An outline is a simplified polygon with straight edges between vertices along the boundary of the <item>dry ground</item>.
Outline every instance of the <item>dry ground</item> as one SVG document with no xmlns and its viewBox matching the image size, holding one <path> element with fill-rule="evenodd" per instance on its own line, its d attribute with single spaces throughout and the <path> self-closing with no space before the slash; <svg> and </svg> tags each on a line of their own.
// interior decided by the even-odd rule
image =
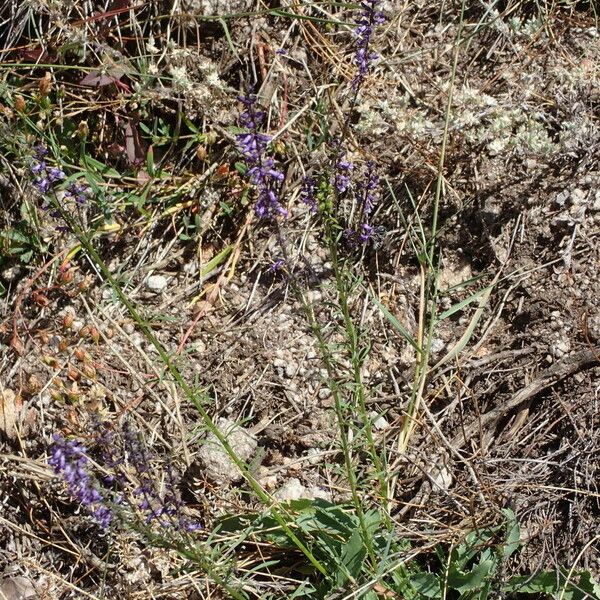
<svg viewBox="0 0 600 600">
<path fill-rule="evenodd" d="M 501 3 L 496 14 L 475 1 L 467 7 L 465 32 L 470 36 L 459 52 L 446 157 L 440 237 L 442 290 L 478 277 L 474 283 L 447 292 L 442 310 L 494 282 L 486 309 L 466 349 L 432 372 L 417 429 L 406 454 L 393 453 L 410 394 L 415 356 L 406 342 L 395 333 L 372 300 L 372 293 L 413 333 L 419 311 L 419 272 L 403 218 L 416 223 L 408 189 L 422 218 L 427 221 L 438 164 L 456 33 L 457 6 L 395 1 L 384 6 L 389 18 L 376 39 L 381 58 L 367 82 L 355 117 L 356 161 L 375 156 L 390 184 L 375 215 L 386 232 L 379 246 L 348 258 L 364 284 L 351 306 L 372 349 L 365 366 L 369 408 L 382 418 L 376 421 L 377 443 L 388 444 L 391 469 L 397 474 L 394 497 L 398 530 L 417 545 L 452 540 L 477 524 L 494 521 L 500 507 L 513 507 L 529 542 L 511 569 L 515 572 L 575 564 L 600 576 L 597 536 L 600 511 L 599 469 L 600 225 L 599 109 L 600 35 L 592 10 L 584 5 L 544 7 L 532 3 Z M 178 156 L 166 146 L 156 151 L 173 177 L 157 184 L 156 194 L 183 186 L 185 190 L 168 215 L 160 204 L 137 216 L 128 206 L 113 212 L 122 229 L 98 238 L 96 247 L 168 351 L 174 353 L 187 380 L 210 395 L 209 414 L 241 423 L 255 441 L 247 450 L 256 475 L 267 490 L 285 498 L 299 495 L 344 500 L 348 493 L 336 467 L 337 430 L 331 397 L 312 333 L 283 272 L 270 269 L 280 254 L 274 229 L 257 221 L 239 199 L 240 178 L 217 171 L 237 158 L 222 129 L 236 121 L 235 89 L 257 69 L 263 98 L 272 102 L 273 129 L 281 128 L 298 112 L 305 111 L 283 136 L 290 215 L 280 225 L 321 322 L 334 322 L 332 271 L 317 222 L 295 197 L 302 170 L 316 169 L 322 157 L 307 152 L 301 119 L 314 112 L 313 94 L 343 107 L 345 78 L 351 75 L 350 36 L 307 21 L 241 19 L 230 22 L 231 45 L 216 24 L 173 21 L 171 46 L 157 38 L 156 68 L 170 70 L 171 82 L 123 90 L 84 89 L 59 71 L 51 74 L 66 90 L 65 102 L 95 123 L 106 109 L 125 119 L 133 104 L 171 121 L 176 109 L 219 140 L 205 159 L 195 147 Z M 159 451 L 176 456 L 189 509 L 207 525 L 226 512 L 245 510 L 249 503 L 236 476 L 209 464 L 195 410 L 162 373 L 156 353 L 90 262 L 78 254 L 63 273 L 58 267 L 75 241 L 70 235 L 56 235 L 50 214 L 44 230 L 48 252 L 26 265 L 6 257 L 0 275 L 6 291 L 2 304 L 0 438 L 0 574 L 26 576 L 44 598 L 96 597 L 103 578 L 108 598 L 212 597 L 188 578 L 171 576 L 179 560 L 164 551 L 144 549 L 136 538 L 122 535 L 110 550 L 120 566 L 105 571 L 100 558 L 106 550 L 46 465 L 49 440 L 56 431 L 86 435 L 94 418 L 135 421 Z M 67 27 L 55 9 L 44 8 L 48 29 L 42 45 L 52 54 L 55 42 L 92 34 L 113 51 L 116 64 L 130 51 L 126 42 L 93 27 L 86 31 L 70 12 Z M 24 168 L 3 158 L 0 173 L 4 228 L 14 225 L 21 202 L 32 199 Z M 434 341 L 433 365 L 458 341 L 474 315 L 473 305 L 441 322 Z M 97 158 L 125 170 L 126 143 L 118 122 L 106 124 L 120 149 L 96 138 Z M 6 48 L 22 46 L 34 53 L 39 45 L 25 26 L 2 38 Z M 230 243 L 234 248 L 227 261 L 206 274 L 202 269 Z M 202 222 L 189 240 L 180 237 L 196 206 Z M 201 4 L 181 8 L 184 13 L 245 10 Z M 7 111 L 0 124 L 5 136 L 18 125 L 18 116 Z M 10 51 L 2 59 L 14 63 L 33 59 Z M 221 208 L 233 198 L 233 217 Z M 76 105 L 75 92 L 91 105 Z"/>
</svg>

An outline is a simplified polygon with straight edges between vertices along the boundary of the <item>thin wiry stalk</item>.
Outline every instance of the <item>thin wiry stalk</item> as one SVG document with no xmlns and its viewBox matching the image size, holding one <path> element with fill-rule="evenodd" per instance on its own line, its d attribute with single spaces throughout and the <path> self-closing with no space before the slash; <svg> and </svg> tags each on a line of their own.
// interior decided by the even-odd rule
<svg viewBox="0 0 600 600">
<path fill-rule="evenodd" d="M 358 480 L 353 466 L 349 440 L 346 430 L 346 419 L 344 413 L 344 402 L 336 374 L 336 368 L 321 327 L 315 315 L 313 307 L 306 299 L 296 278 L 290 273 L 290 282 L 307 318 L 308 324 L 316 339 L 323 363 L 327 372 L 328 382 L 334 400 L 334 404 L 340 437 L 340 441 L 346 474 L 354 506 L 360 526 L 362 537 L 373 565 L 377 565 L 378 561 L 371 537 L 366 524 L 364 512 L 358 490 Z M 290 265 L 287 247 L 278 222 L 276 222 L 276 229 L 279 243 L 286 263 Z"/>
<path fill-rule="evenodd" d="M 415 377 L 406 418 L 401 432 L 398 439 L 398 452 L 405 453 L 416 424 L 416 417 L 423 397 L 423 393 L 429 373 L 429 360 L 436 321 L 438 294 L 438 272 L 436 262 L 439 208 L 444 184 L 444 167 L 452 110 L 453 93 L 460 48 L 462 44 L 462 35 L 466 0 L 462 0 L 458 27 L 453 57 L 445 115 L 444 129 L 438 165 L 438 171 L 433 206 L 430 236 L 425 249 L 425 256 L 421 258 L 421 296 L 418 334 L 421 351 L 417 356 L 415 368 Z M 428 313 L 427 324 L 424 312 L 428 304 Z"/>
</svg>

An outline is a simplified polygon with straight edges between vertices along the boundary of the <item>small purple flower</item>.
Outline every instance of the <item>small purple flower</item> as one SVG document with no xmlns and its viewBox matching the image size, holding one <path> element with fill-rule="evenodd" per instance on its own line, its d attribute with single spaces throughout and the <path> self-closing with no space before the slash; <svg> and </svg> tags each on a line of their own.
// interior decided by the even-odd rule
<svg viewBox="0 0 600 600">
<path fill-rule="evenodd" d="M 315 195 L 316 184 L 312 177 L 307 176 L 303 178 L 302 187 L 300 194 L 300 197 L 303 203 L 309 207 L 312 213 L 316 213 L 318 209 L 317 201 Z"/>
<path fill-rule="evenodd" d="M 45 177 L 36 177 L 33 183 L 34 187 L 42 194 L 46 194 L 50 189 L 52 185 L 49 179 Z"/>
<path fill-rule="evenodd" d="M 34 156 L 37 160 L 41 161 L 48 153 L 47 149 L 43 144 L 39 143 L 34 146 L 33 151 L 34 149 Z"/>
<path fill-rule="evenodd" d="M 87 186 L 76 183 L 71 183 L 65 191 L 65 196 L 68 198 L 72 198 L 77 203 L 81 205 L 85 204 L 87 200 L 87 193 L 88 189 Z"/>
<path fill-rule="evenodd" d="M 372 239 L 374 231 L 373 227 L 367 223 L 363 223 L 361 226 L 358 237 L 359 241 L 363 244 L 368 243 Z"/>
<path fill-rule="evenodd" d="M 51 183 L 54 183 L 65 178 L 65 174 L 60 168 L 54 167 L 52 167 L 47 170 L 48 178 Z"/>
<path fill-rule="evenodd" d="M 65 178 L 65 174 L 63 170 L 58 167 L 48 167 L 44 157 L 49 153 L 45 146 L 38 144 L 33 148 L 33 162 L 30 168 L 31 172 L 36 176 L 33 182 L 34 187 L 42 194 L 48 194 L 57 182 Z"/>
<path fill-rule="evenodd" d="M 36 175 L 38 175 L 44 171 L 46 170 L 46 165 L 45 161 L 39 161 L 41 162 L 34 163 L 31 168 L 31 172 Z"/>
<path fill-rule="evenodd" d="M 350 175 L 354 167 L 352 163 L 345 158 L 345 154 L 340 153 L 335 165 L 335 174 L 334 183 L 336 188 L 339 193 L 344 193 L 350 185 Z"/>
<path fill-rule="evenodd" d="M 270 265 L 269 270 L 270 271 L 274 273 L 279 271 L 283 266 L 285 264 L 285 260 L 281 258 L 276 260 Z"/>
</svg>

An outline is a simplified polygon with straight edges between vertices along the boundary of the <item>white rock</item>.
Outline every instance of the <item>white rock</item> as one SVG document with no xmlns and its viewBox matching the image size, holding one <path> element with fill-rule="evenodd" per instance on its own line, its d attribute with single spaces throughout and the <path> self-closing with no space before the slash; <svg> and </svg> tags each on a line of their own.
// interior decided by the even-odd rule
<svg viewBox="0 0 600 600">
<path fill-rule="evenodd" d="M 207 475 L 217 483 L 229 483 L 238 481 L 242 479 L 242 474 L 214 434 L 210 433 L 198 454 L 198 457 L 205 467 Z M 253 455 L 257 447 L 257 441 L 250 433 L 235 424 L 232 420 L 225 418 L 220 418 L 216 423 L 219 430 L 226 438 L 233 451 L 242 461 L 248 461 Z"/>
<path fill-rule="evenodd" d="M 168 280 L 165 276 L 161 275 L 152 275 L 147 278 L 146 283 L 147 288 L 151 291 L 155 293 L 160 293 L 165 289 L 168 284 Z"/>
<path fill-rule="evenodd" d="M 303 498 L 309 498 L 309 490 L 296 478 L 290 478 L 273 496 L 281 501 L 296 500 Z"/>
<path fill-rule="evenodd" d="M 551 351 L 554 357 L 559 358 L 567 354 L 570 350 L 570 343 L 568 339 L 564 338 L 556 340 L 551 348 Z"/>
<path fill-rule="evenodd" d="M 433 338 L 431 344 L 431 349 L 430 349 L 432 354 L 437 354 L 443 350 L 445 346 L 445 342 L 442 339 L 438 338 Z"/>
<path fill-rule="evenodd" d="M 373 421 L 373 425 L 376 429 L 381 430 L 385 429 L 390 426 L 388 422 L 383 415 L 379 415 L 373 410 L 369 415 Z"/>
</svg>

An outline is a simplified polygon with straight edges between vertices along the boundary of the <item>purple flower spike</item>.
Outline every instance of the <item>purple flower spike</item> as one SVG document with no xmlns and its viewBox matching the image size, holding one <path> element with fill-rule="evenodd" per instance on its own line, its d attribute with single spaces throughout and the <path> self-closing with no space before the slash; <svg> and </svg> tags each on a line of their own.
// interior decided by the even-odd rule
<svg viewBox="0 0 600 600">
<path fill-rule="evenodd" d="M 358 184 L 358 188 L 357 199 L 359 204 L 362 208 L 363 214 L 368 217 L 372 212 L 377 201 L 379 184 L 379 176 L 376 171 L 376 166 L 374 161 L 368 161 L 366 165 L 365 173 L 363 181 Z"/>
<path fill-rule="evenodd" d="M 283 181 L 285 175 L 276 168 L 274 159 L 266 154 L 267 148 L 273 137 L 258 131 L 258 127 L 264 122 L 265 112 L 256 109 L 256 96 L 249 94 L 239 99 L 245 108 L 240 117 L 240 124 L 250 131 L 236 135 L 237 142 L 248 166 L 247 177 L 257 187 L 258 196 L 255 208 L 256 215 L 260 218 L 274 218 L 278 215 L 287 215 L 287 212 L 281 205 L 276 191 L 278 187 L 277 183 Z"/>
<path fill-rule="evenodd" d="M 352 87 L 357 93 L 365 78 L 369 71 L 371 65 L 379 56 L 374 52 L 370 51 L 370 46 L 374 28 L 377 25 L 381 24 L 386 20 L 383 14 L 379 9 L 381 0 L 366 0 L 361 3 L 362 10 L 358 19 L 356 22 L 357 26 L 354 32 L 357 39 L 357 48 L 354 61 L 357 66 L 357 73 L 352 83 Z"/>
<path fill-rule="evenodd" d="M 93 479 L 88 472 L 89 462 L 86 447 L 74 440 L 68 441 L 58 435 L 54 435 L 50 458 L 48 462 L 56 474 L 61 476 L 67 485 L 70 494 L 80 502 L 85 508 L 89 510 L 103 528 L 107 529 L 110 525 L 112 518 L 112 513 L 110 509 L 104 502 L 102 495 L 98 490 Z"/>
</svg>

